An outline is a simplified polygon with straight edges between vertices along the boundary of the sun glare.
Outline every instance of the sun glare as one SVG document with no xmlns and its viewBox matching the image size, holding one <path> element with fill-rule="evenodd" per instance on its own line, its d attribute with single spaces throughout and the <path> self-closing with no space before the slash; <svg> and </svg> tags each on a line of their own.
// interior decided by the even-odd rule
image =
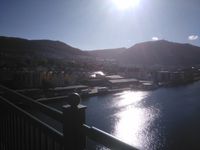
<svg viewBox="0 0 200 150">
<path fill-rule="evenodd" d="M 152 135 L 151 133 L 151 137 L 147 138 L 148 136 L 146 131 L 149 130 L 149 126 L 153 120 L 157 117 L 158 117 L 159 113 L 157 109 L 153 107 L 146 108 L 142 107 L 139 105 L 142 100 L 148 95 L 148 92 L 140 91 L 129 91 L 121 93 L 120 98 L 118 101 L 118 105 L 122 108 L 120 112 L 116 113 L 115 116 L 116 116 L 118 121 L 116 122 L 115 127 L 113 134 L 119 138 L 120 139 L 136 147 L 143 149 L 142 147 L 144 147 L 149 144 L 150 144 L 154 137 L 153 133 Z"/>
<path fill-rule="evenodd" d="M 118 9 L 123 10 L 131 9 L 132 8 L 136 7 L 139 3 L 140 0 L 112 0 L 115 5 L 116 5 Z"/>
</svg>

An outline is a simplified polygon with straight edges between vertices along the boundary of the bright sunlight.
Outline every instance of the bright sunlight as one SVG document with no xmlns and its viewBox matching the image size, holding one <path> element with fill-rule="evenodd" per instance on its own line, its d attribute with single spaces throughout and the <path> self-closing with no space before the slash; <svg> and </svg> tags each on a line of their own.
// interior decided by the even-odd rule
<svg viewBox="0 0 200 150">
<path fill-rule="evenodd" d="M 116 5 L 118 9 L 123 10 L 131 9 L 135 7 L 139 4 L 140 0 L 112 0 L 115 5 Z"/>
</svg>

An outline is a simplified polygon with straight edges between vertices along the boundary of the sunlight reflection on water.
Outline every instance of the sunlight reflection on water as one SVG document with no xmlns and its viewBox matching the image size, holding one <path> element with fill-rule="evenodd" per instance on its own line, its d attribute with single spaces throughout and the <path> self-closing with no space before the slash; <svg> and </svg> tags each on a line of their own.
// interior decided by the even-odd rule
<svg viewBox="0 0 200 150">
<path fill-rule="evenodd" d="M 156 109 L 149 107 L 151 108 L 142 107 L 140 104 L 141 101 L 145 99 L 146 96 L 148 96 L 148 92 L 140 91 L 126 91 L 128 92 L 124 92 L 119 95 L 119 99 L 117 103 L 114 105 L 118 105 L 122 109 L 120 111 L 115 114 L 116 120 L 114 128 L 113 134 L 125 142 L 126 142 L 138 148 L 143 149 L 144 149 L 145 145 L 148 145 L 153 140 L 153 136 L 148 136 L 149 132 L 145 132 L 149 129 L 148 128 L 155 118 L 158 117 L 158 113 Z"/>
</svg>

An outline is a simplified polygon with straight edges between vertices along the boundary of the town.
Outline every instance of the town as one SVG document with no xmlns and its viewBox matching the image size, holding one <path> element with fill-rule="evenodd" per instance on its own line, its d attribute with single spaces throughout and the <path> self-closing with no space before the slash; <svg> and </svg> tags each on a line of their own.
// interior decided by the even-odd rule
<svg viewBox="0 0 200 150">
<path fill-rule="evenodd" d="M 6 86 L 21 91 L 25 92 L 34 93 L 29 91 L 39 91 L 43 94 L 35 94 L 36 98 L 41 98 L 58 96 L 62 96 L 72 92 L 77 92 L 83 96 L 90 96 L 98 94 L 102 94 L 121 91 L 129 89 L 130 90 L 153 90 L 165 86 L 163 87 L 177 86 L 194 82 L 200 79 L 200 66 L 192 67 L 184 67 L 180 68 L 176 67 L 167 68 L 143 67 L 136 66 L 132 67 L 127 67 L 121 66 L 112 60 L 91 60 L 86 63 L 75 62 L 77 61 L 68 62 L 67 64 L 55 63 L 51 66 L 43 65 L 38 66 L 34 68 L 32 67 L 8 67 L 4 66 L 0 71 L 1 77 L 1 83 Z"/>
</svg>

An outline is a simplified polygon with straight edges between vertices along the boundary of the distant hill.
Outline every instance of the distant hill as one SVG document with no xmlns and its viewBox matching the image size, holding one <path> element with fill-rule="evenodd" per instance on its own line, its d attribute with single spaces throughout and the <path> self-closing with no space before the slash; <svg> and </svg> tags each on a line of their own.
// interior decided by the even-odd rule
<svg viewBox="0 0 200 150">
<path fill-rule="evenodd" d="M 4 37 L 0 36 L 0 51 L 5 53 L 9 53 L 19 55 L 29 55 L 27 54 L 34 55 L 38 55 L 53 58 L 63 58 L 76 55 L 86 55 L 86 53 L 77 48 L 72 47 L 64 43 L 59 41 L 43 40 L 30 40 L 18 38 L 8 37 Z"/>
<path fill-rule="evenodd" d="M 77 48 L 71 46 L 59 41 L 45 40 L 30 40 L 18 38 L 8 37 L 4 37 L 0 36 L 0 53 L 1 59 L 0 64 L 2 67 L 2 64 L 20 62 L 22 64 L 26 66 L 27 62 L 32 63 L 34 60 L 33 64 L 37 65 L 39 63 L 34 63 L 46 59 L 56 60 L 60 61 L 61 60 L 67 61 L 73 59 L 79 60 L 82 58 L 86 60 L 94 57 L 106 59 L 115 59 L 119 63 L 125 66 L 138 65 L 153 66 L 151 65 L 172 66 L 183 66 L 200 65 L 200 47 L 195 46 L 188 44 L 183 44 L 166 41 L 165 40 L 145 42 L 137 44 L 129 48 L 121 48 L 100 50 L 88 51 L 83 51 Z"/>
<path fill-rule="evenodd" d="M 91 56 L 86 52 L 79 50 L 81 49 L 75 48 L 64 43 L 59 41 L 45 40 L 30 40 L 18 38 L 8 37 L 4 37 L 0 36 L 0 55 L 1 59 L 0 63 L 0 67 L 6 67 L 4 66 L 11 67 L 34 67 L 34 68 L 38 66 L 52 66 L 56 64 L 60 64 L 74 61 L 75 60 L 80 60 L 78 61 L 84 60 Z"/>
<path fill-rule="evenodd" d="M 97 50 L 89 51 L 87 52 L 93 56 L 100 58 L 107 59 L 115 59 L 122 53 L 128 49 L 125 48 L 118 48 L 114 49 L 107 49 Z"/>
<path fill-rule="evenodd" d="M 93 54 L 97 57 L 107 58 L 107 54 L 109 54 L 109 58 L 111 58 L 111 56 L 113 56 L 112 58 L 116 59 L 119 63 L 126 65 L 143 65 L 148 66 L 152 65 L 171 66 L 188 66 L 200 64 L 200 47 L 195 46 L 188 44 L 183 44 L 171 42 L 163 40 L 159 40 L 161 41 L 152 41 L 140 43 L 126 49 L 116 49 L 108 50 L 94 51 Z"/>
<path fill-rule="evenodd" d="M 159 40 L 161 41 L 154 41 L 137 44 L 131 47 L 117 58 L 122 62 L 129 64 L 133 64 L 152 65 L 175 66 L 184 66 L 200 64 L 200 47 L 194 46 L 189 44 L 185 44 L 175 43 L 163 40 Z"/>
</svg>

